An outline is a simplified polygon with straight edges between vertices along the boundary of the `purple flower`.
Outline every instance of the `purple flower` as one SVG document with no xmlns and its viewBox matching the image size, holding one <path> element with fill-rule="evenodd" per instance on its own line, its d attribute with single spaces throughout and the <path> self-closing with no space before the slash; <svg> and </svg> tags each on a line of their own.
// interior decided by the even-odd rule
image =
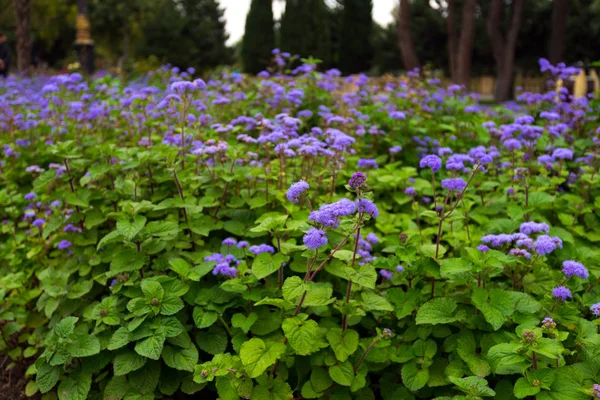
<svg viewBox="0 0 600 400">
<path fill-rule="evenodd" d="M 359 159 L 358 163 L 358 167 L 365 168 L 372 167 L 370 168 L 378 169 L 378 167 L 377 163 L 375 159 Z"/>
<path fill-rule="evenodd" d="M 547 329 L 552 329 L 556 328 L 556 324 L 554 320 L 553 322 L 553 319 L 549 317 L 546 317 L 542 322 L 542 326 Z"/>
<path fill-rule="evenodd" d="M 521 224 L 520 227 L 520 232 L 524 234 L 529 235 L 533 233 L 548 233 L 550 228 L 549 227 L 546 223 L 542 222 L 543 223 L 537 223 L 532 221 L 530 222 L 526 222 Z"/>
<path fill-rule="evenodd" d="M 248 247 L 249 245 L 250 244 L 246 241 L 239 241 L 236 246 L 238 248 L 243 249 Z"/>
<path fill-rule="evenodd" d="M 213 271 L 213 275 L 221 275 L 225 276 L 229 278 L 235 278 L 237 274 L 237 269 L 234 267 L 230 266 L 229 262 L 220 262 L 214 267 Z"/>
<path fill-rule="evenodd" d="M 72 245 L 70 241 L 66 240 L 61 240 L 58 245 L 58 249 L 60 249 L 61 250 L 70 248 Z"/>
<path fill-rule="evenodd" d="M 82 233 L 82 229 L 73 225 L 74 224 L 67 224 L 63 229 L 64 233 L 65 232 Z"/>
<path fill-rule="evenodd" d="M 600 302 L 598 303 L 596 303 L 591 306 L 590 309 L 593 314 L 597 316 L 600 316 Z"/>
<path fill-rule="evenodd" d="M 486 251 L 490 250 L 488 246 L 484 244 L 482 244 L 478 246 L 477 249 L 478 250 L 483 253 L 488 252 Z"/>
<path fill-rule="evenodd" d="M 256 255 L 263 253 L 268 252 L 272 254 L 274 253 L 274 249 L 272 246 L 265 244 L 261 244 L 259 245 L 251 246 L 249 249 L 250 252 Z"/>
<path fill-rule="evenodd" d="M 588 270 L 584 266 L 584 265 L 578 262 L 571 260 L 567 260 L 562 263 L 563 267 L 562 271 L 569 279 L 573 276 L 577 276 L 583 279 L 587 279 L 589 276 Z"/>
<path fill-rule="evenodd" d="M 302 180 L 292 184 L 288 190 L 286 194 L 286 198 L 293 203 L 298 203 L 300 197 L 305 191 L 309 189 L 309 185 L 306 181 Z"/>
<path fill-rule="evenodd" d="M 389 148 L 389 152 L 392 154 L 394 154 L 398 153 L 402 151 L 402 147 L 400 146 L 393 146 Z"/>
<path fill-rule="evenodd" d="M 314 228 L 310 228 L 303 237 L 303 241 L 307 248 L 311 250 L 316 250 L 321 247 L 326 245 L 328 242 L 326 235 L 326 232 L 320 229 Z"/>
<path fill-rule="evenodd" d="M 508 187 L 506 190 L 506 194 L 510 196 L 515 194 L 515 192 L 514 187 Z"/>
<path fill-rule="evenodd" d="M 331 227 L 336 227 L 339 223 L 339 218 L 352 214 L 356 212 L 356 203 L 346 198 L 344 198 L 336 202 L 322 205 L 319 210 L 312 211 L 309 216 L 309 220 L 314 221 L 324 226 Z"/>
<path fill-rule="evenodd" d="M 60 200 L 54 200 L 51 204 L 50 203 L 51 207 L 56 208 L 61 206 L 61 204 Z"/>
<path fill-rule="evenodd" d="M 348 183 L 349 186 L 354 189 L 359 188 L 366 180 L 367 179 L 365 175 L 361 172 L 355 172 L 351 177 Z"/>
<path fill-rule="evenodd" d="M 427 155 L 421 159 L 420 162 L 420 166 L 421 168 L 425 168 L 429 167 L 434 172 L 438 171 L 441 167 L 442 166 L 442 162 L 440 158 L 436 155 Z"/>
<path fill-rule="evenodd" d="M 555 159 L 566 159 L 571 160 L 573 157 L 573 151 L 570 149 L 562 148 L 558 148 L 553 151 L 552 157 Z"/>
<path fill-rule="evenodd" d="M 407 187 L 404 192 L 406 195 L 411 196 L 416 196 L 417 193 L 415 188 L 411 186 L 412 187 Z"/>
<path fill-rule="evenodd" d="M 117 283 L 117 279 L 113 279 L 110 284 L 110 287 L 112 287 Z"/>
<path fill-rule="evenodd" d="M 372 218 L 377 218 L 379 214 L 379 212 L 376 206 L 373 202 L 369 200 L 364 198 L 360 198 L 357 202 L 357 209 L 359 213 L 364 213 L 369 214 Z"/>
<path fill-rule="evenodd" d="M 384 279 L 388 280 L 392 279 L 393 273 L 392 271 L 388 271 L 388 270 L 381 269 L 380 271 L 379 269 L 379 273 Z"/>
<path fill-rule="evenodd" d="M 400 273 L 404 272 L 404 267 L 402 265 L 398 265 L 396 268 L 396 270 L 399 274 Z"/>
<path fill-rule="evenodd" d="M 451 191 L 462 191 L 467 185 L 465 181 L 461 178 L 451 178 L 443 180 L 442 180 L 441 184 L 443 188 L 447 189 Z"/>
<path fill-rule="evenodd" d="M 540 255 L 546 255 L 552 252 L 558 248 L 562 248 L 562 242 L 560 238 L 556 237 L 552 237 L 545 235 L 541 235 L 543 236 L 538 237 L 534 244 L 535 251 Z"/>
<path fill-rule="evenodd" d="M 27 193 L 24 197 L 25 200 L 29 201 L 34 199 L 37 198 L 37 194 L 33 192 L 29 192 L 31 193 Z"/>
<path fill-rule="evenodd" d="M 228 246 L 229 247 L 233 246 L 237 244 L 237 240 L 233 238 L 227 238 L 222 241 L 222 245 Z"/>
<path fill-rule="evenodd" d="M 373 244 L 375 244 L 379 242 L 379 238 L 373 233 L 369 233 L 366 237 L 367 238 L 365 239 Z"/>
<path fill-rule="evenodd" d="M 552 296 L 555 298 L 559 299 L 564 302 L 568 299 L 566 298 L 572 298 L 572 294 L 570 290 L 567 288 L 563 286 L 558 286 L 552 290 Z"/>
<path fill-rule="evenodd" d="M 522 146 L 520 141 L 516 139 L 512 138 L 507 140 L 503 142 L 504 147 L 511 151 L 520 149 L 521 147 Z"/>
<path fill-rule="evenodd" d="M 32 222 L 32 226 L 40 228 L 45 224 L 45 220 L 41 218 L 37 218 Z"/>
</svg>

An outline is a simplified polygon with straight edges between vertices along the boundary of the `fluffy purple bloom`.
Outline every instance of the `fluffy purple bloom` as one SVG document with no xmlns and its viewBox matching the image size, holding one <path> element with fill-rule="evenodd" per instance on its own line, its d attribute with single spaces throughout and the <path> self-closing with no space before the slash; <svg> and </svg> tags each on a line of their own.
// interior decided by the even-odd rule
<svg viewBox="0 0 600 400">
<path fill-rule="evenodd" d="M 563 286 L 558 286 L 552 290 L 552 297 L 559 299 L 564 302 L 568 299 L 566 298 L 572 298 L 572 294 L 570 290 L 567 288 Z"/>
<path fill-rule="evenodd" d="M 222 254 L 218 253 L 213 253 L 213 254 L 204 258 L 204 262 L 220 262 L 224 261 L 224 257 Z"/>
<path fill-rule="evenodd" d="M 589 273 L 582 263 L 577 262 L 572 260 L 567 260 L 562 263 L 563 267 L 562 271 L 569 279 L 573 276 L 577 276 L 582 279 L 586 279 L 589 277 Z"/>
<path fill-rule="evenodd" d="M 110 284 L 110 287 L 112 287 L 117 283 L 117 279 L 113 279 Z"/>
<path fill-rule="evenodd" d="M 37 218 L 32 222 L 32 226 L 40 228 L 45 224 L 45 220 L 41 218 Z"/>
<path fill-rule="evenodd" d="M 416 196 L 417 193 L 415 188 L 411 186 L 412 187 L 407 187 L 404 192 L 406 195 L 411 196 Z"/>
<path fill-rule="evenodd" d="M 70 241 L 66 240 L 61 240 L 63 241 L 60 241 L 57 247 L 61 250 L 70 248 L 72 245 Z"/>
<path fill-rule="evenodd" d="M 379 242 L 379 238 L 374 234 L 376 233 L 370 233 L 366 236 L 366 240 L 372 243 L 373 244 L 375 244 Z"/>
<path fill-rule="evenodd" d="M 516 139 L 512 138 L 507 140 L 503 142 L 503 144 L 505 148 L 512 151 L 513 150 L 517 150 L 521 148 L 522 146 L 520 141 Z"/>
<path fill-rule="evenodd" d="M 82 233 L 82 229 L 73 225 L 74 224 L 67 224 L 63 229 L 64 233 L 65 232 Z"/>
<path fill-rule="evenodd" d="M 376 206 L 373 202 L 369 200 L 364 198 L 360 198 L 357 202 L 357 208 L 359 213 L 364 213 L 369 214 L 372 218 L 377 218 L 379 214 L 379 212 Z"/>
<path fill-rule="evenodd" d="M 243 249 L 248 247 L 249 245 L 250 244 L 246 241 L 239 241 L 236 246 L 238 248 Z"/>
<path fill-rule="evenodd" d="M 556 324 L 554 320 L 552 318 L 548 317 L 546 317 L 542 322 L 542 326 L 545 328 L 549 329 L 553 329 L 556 328 Z"/>
<path fill-rule="evenodd" d="M 451 191 L 462 191 L 467 185 L 465 181 L 461 178 L 451 178 L 443 180 L 442 180 L 441 184 L 443 188 L 447 189 Z"/>
<path fill-rule="evenodd" d="M 600 316 L 600 302 L 598 303 L 596 303 L 591 306 L 590 309 L 593 314 L 597 316 Z"/>
<path fill-rule="evenodd" d="M 337 226 L 339 222 L 339 218 L 354 214 L 356 211 L 356 203 L 346 198 L 344 198 L 336 202 L 322 205 L 319 210 L 312 211 L 309 216 L 309 220 L 316 222 L 324 226 L 331 227 Z"/>
<path fill-rule="evenodd" d="M 394 154 L 398 153 L 402 151 L 402 147 L 400 146 L 393 146 L 389 148 L 389 152 L 392 154 Z"/>
<path fill-rule="evenodd" d="M 221 262 L 217 264 L 213 270 L 213 275 L 221 275 L 225 276 L 229 278 L 235 278 L 237 274 L 237 269 L 234 267 L 230 266 L 229 262 Z"/>
<path fill-rule="evenodd" d="M 37 198 L 37 194 L 33 192 L 29 192 L 31 193 L 27 193 L 24 197 L 25 200 L 29 201 L 34 199 Z"/>
<path fill-rule="evenodd" d="M 292 184 L 288 190 L 286 194 L 286 198 L 293 203 L 298 203 L 300 197 L 305 191 L 309 189 L 309 185 L 306 181 L 302 180 Z"/>
<path fill-rule="evenodd" d="M 380 271 L 379 269 L 379 273 L 384 279 L 388 280 L 392 279 L 393 273 L 392 271 L 388 271 L 388 270 L 381 269 Z"/>
<path fill-rule="evenodd" d="M 553 151 L 552 157 L 555 159 L 566 159 L 571 160 L 573 157 L 573 151 L 570 149 L 562 148 L 558 148 Z"/>
<path fill-rule="evenodd" d="M 355 189 L 360 187 L 366 180 L 367 179 L 365 175 L 361 172 L 355 172 L 351 177 L 348 183 L 350 187 Z"/>
<path fill-rule="evenodd" d="M 552 252 L 558 248 L 562 248 L 562 240 L 557 237 L 551 237 L 547 235 L 543 235 L 538 237 L 534 244 L 535 251 L 540 255 L 546 255 Z"/>
<path fill-rule="evenodd" d="M 520 232 L 524 234 L 529 235 L 533 233 L 548 233 L 550 228 L 545 222 L 537 223 L 532 221 L 530 222 L 526 222 L 521 224 L 520 227 Z"/>
<path fill-rule="evenodd" d="M 261 244 L 259 245 L 251 246 L 249 249 L 250 252 L 256 255 L 263 253 L 268 252 L 273 254 L 275 250 L 272 246 L 265 244 Z"/>
<path fill-rule="evenodd" d="M 477 249 L 478 250 L 483 253 L 488 252 L 486 251 L 490 250 L 488 246 L 483 244 L 482 244 L 478 246 Z"/>
<path fill-rule="evenodd" d="M 399 273 L 401 273 L 405 271 L 404 267 L 402 265 L 398 265 L 396 268 L 396 271 Z"/>
<path fill-rule="evenodd" d="M 378 169 L 378 167 L 377 163 L 375 159 L 359 159 L 358 163 L 358 167 L 363 168 L 371 168 Z"/>
<path fill-rule="evenodd" d="M 51 204 L 50 203 L 51 207 L 56 208 L 61 206 L 61 204 L 60 200 L 54 200 Z"/>
<path fill-rule="evenodd" d="M 314 228 L 310 228 L 303 237 L 303 241 L 307 248 L 311 250 L 316 250 L 321 247 L 326 245 L 328 242 L 326 235 L 326 232 L 320 229 Z"/>
<path fill-rule="evenodd" d="M 222 241 L 222 245 L 224 245 L 230 247 L 236 245 L 237 241 L 236 239 L 229 237 L 231 238 L 227 238 Z"/>
<path fill-rule="evenodd" d="M 427 155 L 421 159 L 420 162 L 420 166 L 421 168 L 425 168 L 429 167 L 434 172 L 438 171 L 441 167 L 442 166 L 442 162 L 440 158 L 436 155 Z"/>
</svg>

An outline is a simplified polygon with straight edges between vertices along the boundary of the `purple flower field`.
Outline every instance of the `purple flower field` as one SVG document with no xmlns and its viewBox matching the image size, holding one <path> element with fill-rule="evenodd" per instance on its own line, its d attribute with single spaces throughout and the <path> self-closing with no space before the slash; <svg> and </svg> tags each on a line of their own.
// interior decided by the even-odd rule
<svg viewBox="0 0 600 400">
<path fill-rule="evenodd" d="M 543 94 L 521 93 L 515 103 L 484 105 L 460 86 L 441 87 L 438 80 L 414 70 L 408 78 L 387 82 L 365 76 L 342 77 L 338 70 L 318 72 L 315 65 L 305 63 L 290 71 L 280 66 L 255 78 L 229 73 L 202 80 L 189 71 L 165 67 L 127 83 L 107 74 L 86 78 L 78 74 L 0 80 L 0 352 L 10 357 L 10 365 L 28 365 L 26 395 L 58 400 L 206 398 L 235 399 L 437 399 L 524 398 L 573 400 L 600 397 L 600 256 L 599 101 L 593 96 L 574 98 L 551 83 L 575 73 L 574 68 L 539 61 L 553 88 Z"/>
</svg>

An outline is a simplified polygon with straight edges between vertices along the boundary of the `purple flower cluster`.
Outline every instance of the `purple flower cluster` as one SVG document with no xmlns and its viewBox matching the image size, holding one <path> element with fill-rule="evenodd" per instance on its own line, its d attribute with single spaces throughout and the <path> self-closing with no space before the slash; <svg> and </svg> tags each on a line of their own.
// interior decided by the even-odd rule
<svg viewBox="0 0 600 400">
<path fill-rule="evenodd" d="M 600 302 L 594 304 L 590 307 L 590 311 L 596 316 L 600 316 Z"/>
<path fill-rule="evenodd" d="M 359 168 L 369 168 L 378 169 L 378 167 L 377 163 L 375 159 L 359 159 L 358 164 L 357 164 Z"/>
<path fill-rule="evenodd" d="M 554 237 L 543 234 L 535 238 L 531 236 L 549 232 L 549 227 L 546 223 L 526 222 L 520 225 L 520 232 L 511 234 L 505 234 L 487 235 L 482 237 L 481 241 L 488 246 L 494 248 L 501 248 L 514 245 L 516 248 L 509 250 L 509 253 L 516 256 L 524 257 L 528 259 L 531 257 L 531 251 L 535 251 L 538 255 L 545 255 L 549 254 L 555 250 L 562 247 L 562 240 L 558 237 Z"/>
<path fill-rule="evenodd" d="M 238 261 L 232 254 L 223 255 L 219 253 L 215 253 L 211 255 L 204 258 L 204 262 L 215 262 L 217 263 L 213 270 L 213 275 L 220 275 L 225 276 L 231 278 L 235 278 L 237 275 L 237 270 L 236 268 L 240 263 L 239 259 Z"/>
<path fill-rule="evenodd" d="M 263 253 L 269 253 L 274 254 L 275 250 L 273 246 L 266 244 L 259 244 L 261 245 L 256 245 L 249 247 L 249 252 L 255 255 L 257 255 Z"/>
<path fill-rule="evenodd" d="M 302 180 L 292 184 L 288 190 L 286 194 L 286 198 L 293 203 L 298 203 L 301 195 L 307 190 L 308 190 L 310 186 L 309 185 L 306 181 Z"/>
<path fill-rule="evenodd" d="M 366 182 L 367 179 L 365 175 L 361 172 L 355 172 L 351 177 L 348 183 L 348 184 L 351 188 L 355 189 L 359 188 L 362 184 Z"/>
<path fill-rule="evenodd" d="M 316 250 L 321 247 L 326 245 L 328 242 L 326 235 L 326 232 L 320 229 L 316 228 L 310 228 L 303 237 L 303 241 L 307 248 L 311 250 Z"/>
<path fill-rule="evenodd" d="M 441 168 L 442 164 L 442 160 L 436 155 L 427 155 L 421 159 L 420 162 L 420 167 L 423 168 L 430 168 L 434 172 L 438 171 Z"/>
<path fill-rule="evenodd" d="M 571 290 L 563 286 L 557 286 L 559 287 L 555 287 L 552 291 L 552 297 L 553 297 L 563 302 L 567 300 L 567 298 L 572 298 L 572 295 Z"/>
<path fill-rule="evenodd" d="M 441 184 L 442 188 L 448 189 L 450 191 L 461 191 L 465 189 L 467 185 L 467 183 L 461 178 L 450 178 L 442 180 Z"/>
<path fill-rule="evenodd" d="M 359 213 L 365 213 L 369 215 L 374 218 L 376 218 L 379 216 L 379 212 L 377 207 L 372 201 L 365 198 L 360 198 L 357 202 L 357 209 Z"/>
<path fill-rule="evenodd" d="M 348 199 L 344 198 L 336 202 L 322 205 L 319 209 L 311 212 L 309 216 L 309 220 L 316 222 L 326 227 L 338 227 L 340 218 L 356 213 L 357 206 L 356 203 Z"/>
<path fill-rule="evenodd" d="M 587 269 L 581 263 L 571 260 L 567 260 L 562 263 L 563 266 L 562 271 L 568 279 L 574 276 L 580 277 L 582 279 L 586 279 L 589 277 L 589 273 Z"/>
</svg>

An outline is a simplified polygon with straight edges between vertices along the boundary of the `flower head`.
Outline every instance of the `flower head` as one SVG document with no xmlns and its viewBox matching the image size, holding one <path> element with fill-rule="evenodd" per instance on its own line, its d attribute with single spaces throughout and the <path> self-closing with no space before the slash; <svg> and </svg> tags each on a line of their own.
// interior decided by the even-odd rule
<svg viewBox="0 0 600 400">
<path fill-rule="evenodd" d="M 248 247 L 249 245 L 250 244 L 246 241 L 239 241 L 236 246 L 238 248 L 243 249 Z"/>
<path fill-rule="evenodd" d="M 32 222 L 32 226 L 40 228 L 45 224 L 45 220 L 41 218 L 37 218 Z"/>
<path fill-rule="evenodd" d="M 584 265 L 578 262 L 571 260 L 567 260 L 562 263 L 563 267 L 562 271 L 568 279 L 573 276 L 577 276 L 583 279 L 587 279 L 589 275 L 588 270 L 584 266 Z"/>
<path fill-rule="evenodd" d="M 404 268 L 402 265 L 398 265 L 396 268 L 396 270 L 399 274 L 400 273 L 404 272 L 405 269 Z"/>
<path fill-rule="evenodd" d="M 552 329 L 556 328 L 556 324 L 551 317 L 546 317 L 542 322 L 542 326 L 547 329 Z"/>
<path fill-rule="evenodd" d="M 364 198 L 360 198 L 357 202 L 357 206 L 358 212 L 363 213 L 369 214 L 372 218 L 377 218 L 379 214 L 379 212 L 376 206 L 373 202 L 369 200 Z"/>
<path fill-rule="evenodd" d="M 61 250 L 70 248 L 72 245 L 70 241 L 66 240 L 61 240 L 63 241 L 60 241 L 57 247 Z"/>
<path fill-rule="evenodd" d="M 524 234 L 529 235 L 533 233 L 548 233 L 550 228 L 549 228 L 548 224 L 544 223 L 545 222 L 539 223 L 537 223 L 532 221 L 530 222 L 526 222 L 521 224 L 520 227 L 520 232 Z"/>
<path fill-rule="evenodd" d="M 562 240 L 557 237 L 551 237 L 547 235 L 543 235 L 538 237 L 534 244 L 535 251 L 540 255 L 546 255 L 552 252 L 558 248 L 562 248 Z"/>
<path fill-rule="evenodd" d="M 268 252 L 272 254 L 274 253 L 274 249 L 272 246 L 265 244 L 261 244 L 259 245 L 251 246 L 249 249 L 250 252 L 256 255 L 263 253 Z"/>
<path fill-rule="evenodd" d="M 563 286 L 558 286 L 552 290 L 552 297 L 556 298 L 564 302 L 565 300 L 566 302 L 567 298 L 572 298 L 572 294 L 570 290 L 567 288 Z"/>
<path fill-rule="evenodd" d="M 597 316 L 600 316 L 600 302 L 598 303 L 596 303 L 591 306 L 590 309 L 593 314 Z"/>
<path fill-rule="evenodd" d="M 442 180 L 441 184 L 443 188 L 447 189 L 451 191 L 460 191 L 464 190 L 467 185 L 465 181 L 461 178 L 450 178 L 448 179 Z"/>
<path fill-rule="evenodd" d="M 27 193 L 24 197 L 24 199 L 28 201 L 37 198 L 37 194 L 33 192 L 29 192 L 31 193 Z"/>
<path fill-rule="evenodd" d="M 311 250 L 315 250 L 327 244 L 328 242 L 326 235 L 326 232 L 320 229 L 314 228 L 310 228 L 303 237 L 303 241 L 307 248 Z"/>
<path fill-rule="evenodd" d="M 380 269 L 382 270 L 379 270 L 379 273 L 384 279 L 389 280 L 393 277 L 393 273 L 394 272 L 390 271 L 384 269 Z"/>
<path fill-rule="evenodd" d="M 233 246 L 237 244 L 237 240 L 234 238 L 230 238 L 232 237 L 228 238 L 227 238 L 222 241 L 222 245 L 228 246 L 229 247 Z"/>
<path fill-rule="evenodd" d="M 293 203 L 298 203 L 300 197 L 305 191 L 309 189 L 310 185 L 306 182 L 307 181 L 301 180 L 297 182 L 292 184 L 288 190 L 286 194 L 286 198 Z"/>
<path fill-rule="evenodd" d="M 441 168 L 442 164 L 441 158 L 436 155 L 427 155 L 421 159 L 420 162 L 420 167 L 423 168 L 430 168 L 434 172 L 438 171 Z"/>
<path fill-rule="evenodd" d="M 373 244 L 375 244 L 379 242 L 379 238 L 374 234 L 376 233 L 370 233 L 366 236 L 366 240 Z"/>
<path fill-rule="evenodd" d="M 366 183 L 366 176 L 361 172 L 355 172 L 351 177 L 348 183 L 349 186 L 354 189 L 359 188 L 365 181 Z"/>
<path fill-rule="evenodd" d="M 405 189 L 404 193 L 409 196 L 415 196 L 417 193 L 415 188 L 411 186 Z"/>
</svg>

